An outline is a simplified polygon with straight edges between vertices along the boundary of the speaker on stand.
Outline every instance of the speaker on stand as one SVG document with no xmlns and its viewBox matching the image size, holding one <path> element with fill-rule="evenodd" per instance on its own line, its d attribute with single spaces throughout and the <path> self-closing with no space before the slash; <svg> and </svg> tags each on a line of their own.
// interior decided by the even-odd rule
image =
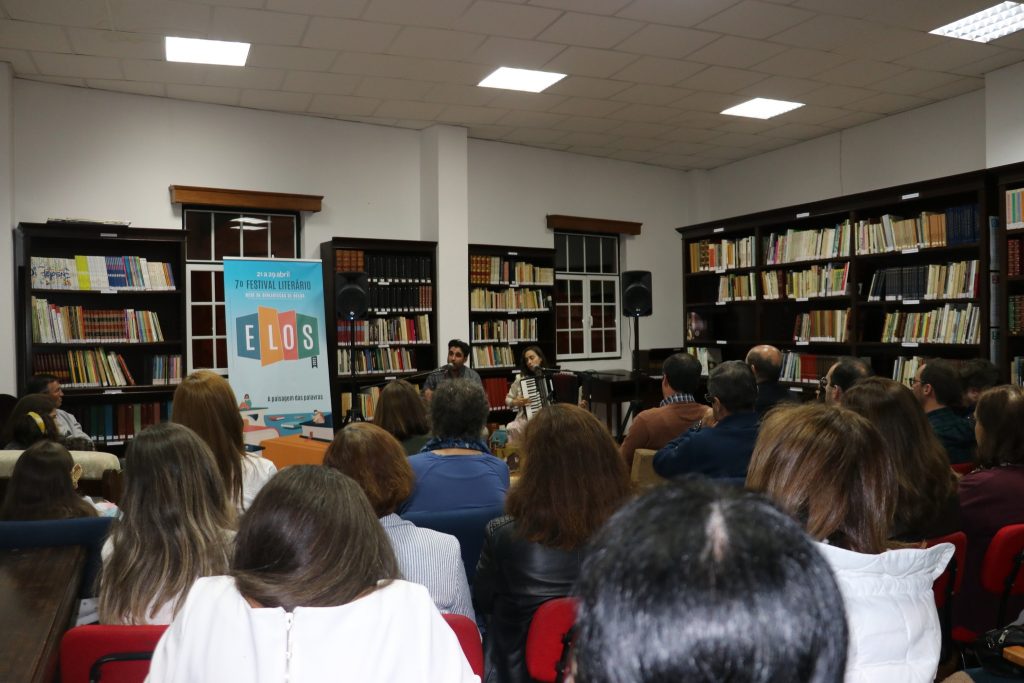
<svg viewBox="0 0 1024 683">
<path fill-rule="evenodd" d="M 634 339 L 632 376 L 634 381 L 633 394 L 629 407 L 618 427 L 617 439 L 621 442 L 624 437 L 626 426 L 631 418 L 636 416 L 643 408 L 641 381 L 643 377 L 640 368 L 639 337 L 639 318 L 653 315 L 652 289 L 652 275 L 650 271 L 635 270 L 621 272 L 622 309 L 625 316 L 633 318 Z"/>
<path fill-rule="evenodd" d="M 337 272 L 335 276 L 335 302 L 336 316 L 348 320 L 349 342 L 349 390 L 351 406 L 345 415 L 342 425 L 364 420 L 357 400 L 358 388 L 355 377 L 355 321 L 364 318 L 368 311 L 368 278 L 366 272 Z"/>
</svg>

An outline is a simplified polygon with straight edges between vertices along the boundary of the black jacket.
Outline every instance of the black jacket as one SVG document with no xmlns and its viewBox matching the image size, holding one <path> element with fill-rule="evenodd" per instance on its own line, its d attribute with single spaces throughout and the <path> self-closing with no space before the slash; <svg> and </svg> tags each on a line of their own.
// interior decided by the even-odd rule
<svg viewBox="0 0 1024 683">
<path fill-rule="evenodd" d="M 782 385 L 777 381 L 769 381 L 757 384 L 757 398 L 755 404 L 755 411 L 761 416 L 776 405 L 780 403 L 787 403 L 794 402 L 798 400 L 788 388 Z"/>
<path fill-rule="evenodd" d="M 474 606 L 478 617 L 484 619 L 487 629 L 484 646 L 489 675 L 486 680 L 504 683 L 526 683 L 530 681 L 525 664 L 525 641 L 531 618 L 541 604 L 551 599 L 568 595 L 579 572 L 583 554 L 581 549 L 570 551 L 559 550 L 524 540 L 516 534 L 516 521 L 508 515 L 490 520 L 472 588 Z"/>
</svg>

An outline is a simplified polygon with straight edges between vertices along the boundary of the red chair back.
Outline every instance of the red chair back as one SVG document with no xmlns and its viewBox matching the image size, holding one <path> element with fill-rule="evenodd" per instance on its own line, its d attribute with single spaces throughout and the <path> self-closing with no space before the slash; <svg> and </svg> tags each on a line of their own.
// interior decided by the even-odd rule
<svg viewBox="0 0 1024 683">
<path fill-rule="evenodd" d="M 933 585 L 933 589 L 936 605 L 940 609 L 944 607 L 949 599 L 959 592 L 962 585 L 967 538 L 963 532 L 957 532 L 943 536 L 929 539 L 925 543 L 930 548 L 942 543 L 949 543 L 955 546 L 955 552 L 945 570 L 936 580 Z"/>
<path fill-rule="evenodd" d="M 997 614 L 997 621 L 992 627 L 1004 626 L 1004 613 L 1009 596 L 1024 594 L 1024 577 L 1020 571 L 1024 555 L 1024 523 L 1002 527 L 992 539 L 985 554 L 981 572 L 981 586 L 988 592 L 1001 595 L 1000 605 Z"/>
<path fill-rule="evenodd" d="M 569 597 L 550 600 L 542 604 L 533 615 L 528 631 L 526 643 L 526 662 L 529 675 L 534 679 L 543 683 L 553 683 L 560 679 L 559 664 L 566 646 L 565 637 L 573 627 L 576 617 L 577 599 Z"/>
<path fill-rule="evenodd" d="M 444 619 L 452 629 L 457 637 L 468 662 L 473 672 L 483 680 L 484 674 L 484 656 L 479 632 L 475 623 L 465 615 L 442 613 Z"/>
<path fill-rule="evenodd" d="M 973 462 L 969 462 L 967 463 L 960 463 L 951 465 L 951 469 L 955 472 L 960 475 L 965 475 L 974 470 L 977 466 L 977 464 Z"/>
<path fill-rule="evenodd" d="M 167 626 L 122 626 L 89 625 L 73 628 L 64 634 L 60 648 L 60 683 L 87 683 L 100 680 L 104 683 L 143 683 L 149 671 L 150 661 L 148 656 L 143 659 L 125 659 L 126 656 L 140 656 L 151 655 Z M 106 657 L 111 657 L 111 661 L 101 661 Z"/>
</svg>

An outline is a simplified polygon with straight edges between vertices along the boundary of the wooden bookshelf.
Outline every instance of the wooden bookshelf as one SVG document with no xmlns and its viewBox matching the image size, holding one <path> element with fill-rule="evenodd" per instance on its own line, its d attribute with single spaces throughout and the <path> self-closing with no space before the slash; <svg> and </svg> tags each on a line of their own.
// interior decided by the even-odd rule
<svg viewBox="0 0 1024 683">
<path fill-rule="evenodd" d="M 1024 163 L 992 169 L 996 190 L 995 202 L 998 206 L 998 223 L 994 230 L 991 271 L 988 275 L 995 293 L 996 318 L 992 325 L 992 344 L 1000 366 L 1012 384 L 1024 385 Z"/>
<path fill-rule="evenodd" d="M 977 172 L 681 228 L 683 265 L 683 294 L 687 347 L 717 349 L 723 359 L 742 359 L 752 345 L 770 343 L 787 352 L 788 379 L 794 387 L 815 390 L 820 368 L 842 354 L 869 358 L 877 375 L 891 376 L 901 357 L 938 356 L 953 358 L 988 357 L 989 245 L 987 217 L 991 211 L 986 173 Z"/>
<path fill-rule="evenodd" d="M 18 385 L 21 394 L 33 373 L 50 373 L 60 378 L 65 391 L 62 408 L 75 415 L 100 448 L 118 450 L 143 427 L 168 419 L 171 396 L 188 362 L 185 334 L 185 232 L 178 229 L 152 229 L 88 223 L 21 223 L 16 230 Z"/>
</svg>

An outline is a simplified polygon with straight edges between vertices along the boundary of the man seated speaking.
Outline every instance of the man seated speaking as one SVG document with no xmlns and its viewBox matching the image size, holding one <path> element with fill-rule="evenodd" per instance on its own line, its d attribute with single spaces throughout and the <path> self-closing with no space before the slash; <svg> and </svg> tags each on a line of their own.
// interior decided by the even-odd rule
<svg viewBox="0 0 1024 683">
<path fill-rule="evenodd" d="M 687 473 L 700 473 L 712 478 L 744 479 L 759 429 L 759 417 L 754 408 L 758 390 L 753 372 L 746 363 L 739 361 L 728 361 L 720 364 L 710 372 L 708 380 L 708 394 L 714 427 L 703 427 L 703 420 L 660 449 L 653 460 L 653 467 L 656 473 L 667 478 Z"/>
<path fill-rule="evenodd" d="M 482 386 L 482 381 L 478 373 L 466 364 L 471 347 L 464 341 L 457 339 L 452 339 L 448 343 L 447 365 L 431 373 L 426 379 L 424 385 L 424 395 L 429 400 L 432 396 L 434 391 L 441 382 L 450 379 L 469 379 Z"/>
</svg>

